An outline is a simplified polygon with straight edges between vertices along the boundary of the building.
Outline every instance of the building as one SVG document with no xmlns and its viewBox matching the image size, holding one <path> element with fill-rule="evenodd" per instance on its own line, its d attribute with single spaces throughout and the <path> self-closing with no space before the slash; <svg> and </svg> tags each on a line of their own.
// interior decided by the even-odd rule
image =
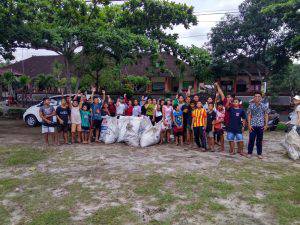
<svg viewBox="0 0 300 225">
<path fill-rule="evenodd" d="M 156 67 L 152 65 L 150 56 L 146 55 L 139 59 L 135 64 L 131 65 L 127 65 L 122 68 L 122 74 L 127 75 L 132 75 L 147 76 L 151 80 L 151 84 L 147 87 L 147 91 L 151 93 L 163 94 L 168 93 L 175 93 L 182 90 L 187 90 L 190 86 L 192 91 L 197 89 L 198 83 L 193 77 L 191 69 L 187 63 L 178 60 L 177 57 L 166 53 L 163 53 L 160 60 L 162 60 L 164 65 L 164 69 L 154 68 Z"/>
<path fill-rule="evenodd" d="M 33 56 L 29 58 L 15 63 L 4 67 L 0 69 L 0 74 L 2 74 L 7 71 L 11 71 L 12 72 L 16 75 L 26 75 L 31 77 L 35 77 L 39 75 L 40 74 L 46 74 L 44 75 L 52 74 L 53 70 L 53 67 L 56 62 L 63 64 L 64 64 L 64 57 L 59 55 L 55 55 L 53 56 Z"/>
<path fill-rule="evenodd" d="M 153 66 L 149 55 L 145 55 L 138 59 L 136 63 L 124 66 L 120 72 L 124 75 L 131 75 L 148 76 L 152 83 L 147 87 L 147 92 L 160 95 L 167 94 L 174 94 L 191 88 L 191 93 L 198 93 L 203 85 L 203 83 L 198 82 L 194 77 L 191 69 L 187 63 L 179 61 L 177 57 L 163 52 L 159 61 L 163 64 L 163 68 L 156 65 Z M 254 91 L 260 91 L 264 86 L 263 80 L 265 79 L 267 72 L 266 68 L 262 66 L 258 66 L 246 59 L 240 59 L 235 64 L 237 69 L 233 73 L 217 78 L 224 92 L 233 93 L 242 96 L 252 95 Z M 31 77 L 35 77 L 40 74 L 52 74 L 55 61 L 64 65 L 64 57 L 59 55 L 55 56 L 34 56 L 25 60 L 9 65 L 0 69 L 0 75 L 7 71 L 12 71 L 14 74 L 19 75 L 25 74 Z"/>
<path fill-rule="evenodd" d="M 234 93 L 239 96 L 252 95 L 256 91 L 266 91 L 266 84 L 265 79 L 268 73 L 268 69 L 262 65 L 257 65 L 245 58 L 244 59 L 240 59 L 236 61 L 235 65 L 236 69 L 233 73 L 223 76 L 218 79 L 223 91 L 229 93 Z"/>
</svg>

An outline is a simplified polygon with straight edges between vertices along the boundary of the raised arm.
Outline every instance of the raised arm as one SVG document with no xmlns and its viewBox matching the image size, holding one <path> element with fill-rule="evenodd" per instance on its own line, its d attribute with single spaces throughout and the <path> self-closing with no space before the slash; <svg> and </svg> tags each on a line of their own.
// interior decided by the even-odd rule
<svg viewBox="0 0 300 225">
<path fill-rule="evenodd" d="M 215 84 L 215 85 L 217 89 L 217 91 L 221 97 L 221 100 L 224 101 L 225 97 L 224 93 L 223 92 L 218 83 L 217 81 Z"/>
<path fill-rule="evenodd" d="M 102 97 L 104 103 L 106 98 L 106 94 L 105 90 L 102 90 Z"/>
</svg>

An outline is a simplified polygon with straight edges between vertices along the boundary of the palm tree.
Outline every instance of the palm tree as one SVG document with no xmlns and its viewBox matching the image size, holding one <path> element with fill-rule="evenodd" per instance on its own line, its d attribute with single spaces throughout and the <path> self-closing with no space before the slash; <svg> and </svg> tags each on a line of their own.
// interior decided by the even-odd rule
<svg viewBox="0 0 300 225">
<path fill-rule="evenodd" d="M 8 92 L 10 96 L 14 96 L 14 92 L 13 88 L 17 83 L 17 79 L 16 77 L 12 72 L 9 71 L 5 72 L 2 76 L 2 81 L 5 87 L 6 85 Z"/>
<path fill-rule="evenodd" d="M 47 96 L 49 91 L 51 88 L 56 86 L 56 80 L 53 76 L 49 75 L 40 74 L 35 78 L 35 82 L 34 82 L 37 89 L 41 91 L 45 91 Z"/>
<path fill-rule="evenodd" d="M 23 75 L 20 78 L 19 76 L 18 82 L 19 80 L 19 84 L 22 90 L 22 102 L 24 106 L 24 97 L 27 95 L 28 87 L 31 82 L 31 78 L 29 76 Z M 27 97 L 26 99 L 25 106 L 27 103 Z"/>
</svg>

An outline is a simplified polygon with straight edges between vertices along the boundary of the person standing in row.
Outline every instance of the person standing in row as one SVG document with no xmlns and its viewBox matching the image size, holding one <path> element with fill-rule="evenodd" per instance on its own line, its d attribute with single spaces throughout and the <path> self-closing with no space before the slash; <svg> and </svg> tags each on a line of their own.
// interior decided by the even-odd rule
<svg viewBox="0 0 300 225">
<path fill-rule="evenodd" d="M 44 136 L 46 145 L 49 145 L 49 137 L 52 137 L 53 145 L 55 142 L 55 130 L 54 123 L 53 119 L 56 114 L 54 107 L 50 105 L 50 99 L 49 97 L 45 97 L 44 99 L 43 97 L 43 104 L 40 108 L 39 110 L 39 114 L 42 119 L 42 133 Z"/>
<path fill-rule="evenodd" d="M 248 128 L 249 132 L 248 153 L 248 157 L 251 157 L 252 155 L 255 142 L 256 141 L 257 154 L 259 159 L 262 159 L 262 150 L 263 134 L 266 129 L 267 131 L 268 123 L 268 107 L 265 105 L 261 103 L 262 98 L 262 94 L 258 92 L 254 93 L 254 98 L 252 103 L 250 103 L 248 110 Z"/>
<path fill-rule="evenodd" d="M 211 102 L 207 104 L 207 123 L 206 130 L 208 145 L 208 149 L 213 152 L 214 152 L 214 131 L 215 133 L 214 127 L 216 120 L 216 112 L 214 110 L 214 106 L 213 102 Z"/>
<path fill-rule="evenodd" d="M 68 123 L 70 119 L 70 110 L 65 99 L 63 98 L 62 97 L 61 104 L 61 105 L 57 107 L 56 112 L 57 119 L 58 121 L 58 125 L 57 129 L 58 133 L 57 138 L 57 143 L 60 144 L 60 134 L 62 133 L 63 138 L 64 140 L 64 144 L 68 144 Z"/>
<path fill-rule="evenodd" d="M 228 123 L 227 126 L 227 138 L 229 142 L 230 148 L 230 154 L 233 155 L 235 154 L 235 141 L 237 142 L 238 148 L 238 152 L 241 156 L 245 156 L 245 153 L 243 152 L 244 142 L 243 137 L 243 133 L 246 122 L 246 114 L 244 110 L 245 109 L 240 108 L 239 103 L 239 99 L 234 97 L 233 104 L 230 104 L 230 100 L 226 102 L 226 107 L 229 117 Z"/>
<path fill-rule="evenodd" d="M 206 137 L 205 132 L 207 121 L 207 114 L 205 109 L 203 109 L 202 104 L 200 101 L 198 101 L 196 107 L 196 108 L 192 113 L 192 123 L 194 134 L 194 139 L 196 143 L 199 148 L 203 148 L 203 152 L 207 150 L 206 141 Z"/>
</svg>

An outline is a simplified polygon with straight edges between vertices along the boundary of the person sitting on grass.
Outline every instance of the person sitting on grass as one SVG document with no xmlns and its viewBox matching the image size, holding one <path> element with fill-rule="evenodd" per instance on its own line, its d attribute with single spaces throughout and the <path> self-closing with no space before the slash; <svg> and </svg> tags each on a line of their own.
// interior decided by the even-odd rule
<svg viewBox="0 0 300 225">
<path fill-rule="evenodd" d="M 216 119 L 216 112 L 214 110 L 214 104 L 215 103 L 211 102 L 207 104 L 207 122 L 206 131 L 208 142 L 208 147 L 210 151 L 214 152 L 214 127 Z"/>
<path fill-rule="evenodd" d="M 90 139 L 90 133 L 89 135 L 90 130 L 91 120 L 91 113 L 88 109 L 88 106 L 85 104 L 83 104 L 81 109 L 80 110 L 81 119 L 82 135 L 82 143 L 84 144 L 88 144 Z"/>
<path fill-rule="evenodd" d="M 234 98 L 232 105 L 231 107 L 230 105 L 230 101 L 226 101 L 226 108 L 229 115 L 229 120 L 227 128 L 227 140 L 229 141 L 230 149 L 230 154 L 233 155 L 235 154 L 235 141 L 237 142 L 238 148 L 238 152 L 241 156 L 245 156 L 245 154 L 243 151 L 244 146 L 243 137 L 243 133 L 246 122 L 246 114 L 244 110 L 245 109 L 240 108 L 239 102 L 240 102 L 238 98 Z"/>
<path fill-rule="evenodd" d="M 180 105 L 175 105 L 174 108 L 175 110 L 173 112 L 173 121 L 174 125 L 173 130 L 175 138 L 175 141 L 176 145 L 183 145 L 183 114 L 181 110 L 180 109 Z"/>
<path fill-rule="evenodd" d="M 53 145 L 55 142 L 55 137 L 54 132 L 55 134 L 55 128 L 53 119 L 56 114 L 54 107 L 50 105 L 50 99 L 49 97 L 45 97 L 44 99 L 43 97 L 43 106 L 40 107 L 39 114 L 42 119 L 42 133 L 44 136 L 46 145 L 49 145 L 49 137 L 52 137 Z"/>
<path fill-rule="evenodd" d="M 64 140 L 64 144 L 68 144 L 68 123 L 70 119 L 70 110 L 67 104 L 66 99 L 62 98 L 61 103 L 61 105 L 57 107 L 56 111 L 56 115 L 58 123 L 57 132 L 58 130 L 57 141 L 58 146 L 60 143 L 60 134 L 62 134 Z"/>
</svg>

